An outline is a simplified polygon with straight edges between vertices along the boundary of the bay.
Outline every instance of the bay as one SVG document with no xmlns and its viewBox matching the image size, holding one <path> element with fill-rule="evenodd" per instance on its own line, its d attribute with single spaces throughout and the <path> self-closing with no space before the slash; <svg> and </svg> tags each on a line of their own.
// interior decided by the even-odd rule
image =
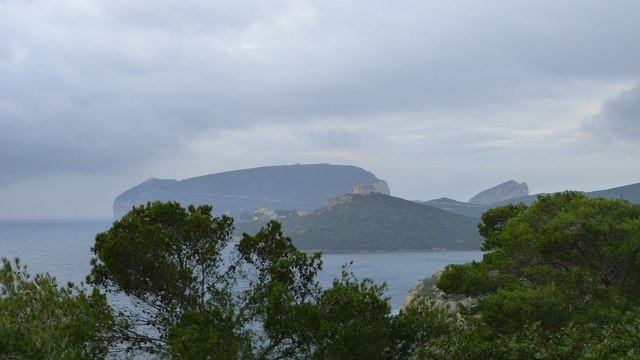
<svg viewBox="0 0 640 360">
<path fill-rule="evenodd" d="M 108 230 L 113 223 L 110 221 L 0 221 L 0 256 L 12 259 L 19 256 L 22 263 L 27 265 L 31 274 L 46 272 L 56 277 L 60 284 L 71 282 L 79 283 L 83 281 L 90 270 L 91 248 L 97 233 Z M 347 269 L 354 273 L 358 279 L 370 278 L 377 284 L 386 283 L 387 287 L 385 294 L 389 299 L 393 312 L 397 313 L 402 305 L 404 297 L 417 281 L 452 263 L 463 263 L 482 258 L 482 251 L 442 251 L 438 252 L 396 252 L 374 253 L 333 253 L 323 254 L 323 270 L 317 278 L 324 288 L 331 286 L 333 279 L 340 277 L 343 265 L 352 263 Z"/>
</svg>

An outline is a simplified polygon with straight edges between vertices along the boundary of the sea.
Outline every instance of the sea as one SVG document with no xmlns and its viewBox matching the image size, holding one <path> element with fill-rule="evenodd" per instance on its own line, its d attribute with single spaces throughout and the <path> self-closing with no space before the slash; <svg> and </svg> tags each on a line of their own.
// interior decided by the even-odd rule
<svg viewBox="0 0 640 360">
<path fill-rule="evenodd" d="M 96 234 L 107 230 L 112 226 L 112 221 L 0 221 L 0 257 L 11 259 L 18 257 L 31 274 L 46 272 L 55 277 L 60 285 L 69 282 L 79 283 L 83 282 L 90 269 L 91 249 L 94 243 Z M 340 277 L 344 264 L 351 264 L 348 269 L 359 279 L 369 278 L 379 285 L 385 283 L 387 288 L 384 296 L 388 297 L 393 313 L 397 313 L 401 308 L 405 296 L 417 282 L 449 264 L 458 264 L 482 259 L 482 251 L 472 251 L 402 252 L 362 253 L 331 253 L 323 254 L 323 271 L 317 276 L 321 286 L 325 288 L 330 287 L 334 279 Z"/>
</svg>

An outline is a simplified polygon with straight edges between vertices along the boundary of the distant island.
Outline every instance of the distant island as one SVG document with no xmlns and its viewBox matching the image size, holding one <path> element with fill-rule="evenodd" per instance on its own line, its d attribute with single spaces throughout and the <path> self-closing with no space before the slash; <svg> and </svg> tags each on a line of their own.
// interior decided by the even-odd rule
<svg viewBox="0 0 640 360">
<path fill-rule="evenodd" d="M 327 252 L 406 251 L 479 250 L 482 240 L 476 228 L 481 215 L 491 208 L 512 203 L 531 204 L 538 196 L 529 194 L 528 185 L 511 180 L 482 191 L 466 202 L 446 198 L 411 201 L 391 196 L 387 182 L 378 178 L 371 172 L 355 166 L 324 164 L 269 166 L 218 173 L 180 180 L 150 179 L 124 192 L 115 199 L 113 206 L 115 219 L 120 218 L 134 206 L 156 201 L 178 201 L 182 206 L 208 204 L 213 206 L 215 216 L 224 214 L 234 217 L 238 238 L 243 232 L 254 233 L 269 220 L 276 220 L 282 223 L 283 231 L 292 238 L 297 247 L 304 250 L 318 250 Z M 640 183 L 611 189 L 586 193 L 588 197 L 623 198 L 634 203 L 640 202 Z"/>
<path fill-rule="evenodd" d="M 145 204 L 150 201 L 176 201 L 184 205 L 195 205 L 208 204 L 213 206 L 215 215 L 227 214 L 239 221 L 251 220 L 255 211 L 262 208 L 278 210 L 289 210 L 312 211 L 323 207 L 327 200 L 353 191 L 355 184 L 379 193 L 391 194 L 386 182 L 377 178 L 374 174 L 361 168 L 353 166 L 324 164 L 310 164 L 308 165 L 270 166 L 225 172 L 179 180 L 150 179 L 120 194 L 113 203 L 114 218 L 118 219 L 129 211 L 133 206 Z"/>
<path fill-rule="evenodd" d="M 326 206 L 303 216 L 291 213 L 278 219 L 281 223 L 286 235 L 292 237 L 295 246 L 301 249 L 328 252 L 390 251 L 423 251 L 479 249 L 482 240 L 477 230 L 477 220 L 429 206 L 424 206 L 408 200 L 377 193 L 368 193 L 362 194 L 354 193 L 329 200 Z M 259 220 L 252 223 L 241 223 L 236 225 L 238 233 L 244 232 L 252 233 L 262 224 Z"/>
</svg>

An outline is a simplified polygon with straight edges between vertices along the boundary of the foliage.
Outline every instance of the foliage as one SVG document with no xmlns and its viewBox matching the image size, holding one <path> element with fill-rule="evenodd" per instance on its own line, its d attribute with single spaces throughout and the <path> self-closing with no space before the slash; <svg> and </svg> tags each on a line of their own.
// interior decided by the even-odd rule
<svg viewBox="0 0 640 360">
<path fill-rule="evenodd" d="M 637 339 L 640 283 L 640 264 L 637 260 L 640 252 L 640 205 L 634 205 L 622 200 L 593 199 L 576 192 L 567 192 L 540 197 L 531 206 L 509 205 L 486 212 L 478 229 L 485 238 L 483 249 L 489 251 L 481 262 L 448 266 L 437 284 L 446 293 L 479 296 L 479 304 L 467 314 L 461 314 L 463 321 L 456 324 L 457 329 L 442 336 L 426 340 L 415 354 L 418 358 L 503 359 L 555 358 L 569 359 L 632 358 L 638 355 L 640 346 L 631 339 Z"/>
<path fill-rule="evenodd" d="M 444 272 L 438 279 L 436 284 L 438 288 L 448 293 L 454 294 L 459 293 L 465 294 L 471 296 L 479 296 L 496 290 L 502 286 L 506 286 L 511 280 L 501 276 L 490 266 L 482 262 L 474 261 L 468 264 L 453 264 L 447 265 Z"/>
<path fill-rule="evenodd" d="M 385 286 L 376 286 L 369 280 L 358 281 L 347 272 L 328 289 L 322 290 L 315 278 L 322 267 L 321 254 L 307 254 L 296 249 L 290 238 L 284 236 L 279 223 L 274 221 L 268 223 L 254 235 L 245 234 L 235 246 L 230 246 L 233 221 L 229 217 L 212 218 L 210 206 L 181 208 L 180 204 L 155 202 L 135 208 L 105 232 L 97 235 L 89 281 L 116 295 L 130 299 L 131 303 L 119 312 L 120 317 L 127 320 L 126 325 L 118 328 L 118 338 L 125 343 L 130 351 L 141 351 L 166 357 L 192 359 L 235 359 L 382 358 L 387 342 L 390 318 L 388 300 L 381 297 Z"/>
<path fill-rule="evenodd" d="M 227 288 L 233 285 L 234 278 L 228 276 L 221 255 L 222 249 L 227 245 L 232 229 L 232 219 L 228 217 L 212 218 L 210 206 L 190 207 L 185 209 L 175 202 L 162 203 L 158 202 L 135 208 L 112 226 L 109 230 L 96 236 L 96 242 L 92 250 L 96 256 L 92 261 L 92 269 L 88 281 L 105 289 L 111 293 L 129 296 L 134 306 L 126 306 L 118 310 L 121 317 L 128 320 L 128 326 L 119 329 L 121 339 L 130 343 L 131 347 L 158 353 L 165 348 L 168 330 L 182 320 L 184 312 L 188 310 L 203 311 L 210 310 L 210 302 L 219 306 L 220 314 L 233 314 L 233 307 Z"/>
<path fill-rule="evenodd" d="M 405 308 L 401 310 L 399 314 L 391 319 L 389 345 L 385 352 L 387 359 L 407 359 L 419 349 L 422 344 L 432 339 L 440 338 L 449 334 L 456 329 L 455 324 L 448 316 L 448 309 L 437 305 L 434 300 L 427 297 L 420 297 L 415 299 Z"/>
<path fill-rule="evenodd" d="M 478 226 L 479 232 L 485 239 L 482 246 L 482 251 L 489 251 L 502 246 L 500 234 L 501 234 L 510 219 L 526 210 L 527 208 L 524 204 L 520 203 L 521 204 L 509 204 L 487 210 L 481 217 L 481 222 Z"/>
<path fill-rule="evenodd" d="M 271 221 L 254 236 L 245 234 L 237 247 L 237 251 L 245 266 L 244 278 L 247 282 L 247 289 L 243 291 L 242 298 L 246 300 L 243 310 L 245 314 L 244 322 L 262 324 L 262 339 L 254 342 L 259 358 L 284 358 L 305 357 L 312 349 L 313 330 L 318 321 L 318 312 L 313 303 L 321 290 L 315 278 L 322 265 L 319 253 L 311 255 L 298 251 L 292 244 L 291 239 L 284 236 L 279 223 Z"/>
<path fill-rule="evenodd" d="M 317 350 L 314 358 L 321 359 L 379 359 L 383 357 L 389 330 L 389 321 L 388 316 L 390 309 L 388 302 L 382 298 L 385 286 L 378 287 L 369 280 L 357 281 L 352 274 L 343 269 L 342 278 L 333 282 L 333 286 L 323 292 L 319 300 L 319 306 L 322 316 L 317 333 Z"/>
<path fill-rule="evenodd" d="M 249 339 L 246 334 L 241 332 L 232 320 L 234 316 L 223 314 L 216 309 L 205 311 L 188 310 L 183 313 L 181 319 L 169 329 L 167 337 L 168 354 L 171 358 L 200 360 L 213 358 L 218 359 L 237 359 L 241 353 L 246 358 L 250 357 L 251 351 Z"/>
<path fill-rule="evenodd" d="M 111 340 L 108 336 L 110 330 L 114 325 L 114 318 L 107 305 L 105 296 L 94 289 L 90 293 L 70 283 L 60 288 L 49 274 L 37 274 L 32 278 L 17 258 L 13 264 L 4 257 L 0 271 L 0 358 L 31 359 L 97 359 L 106 357 Z"/>
<path fill-rule="evenodd" d="M 128 351 L 145 352 L 162 358 L 189 359 L 634 359 L 640 357 L 640 207 L 621 200 L 590 199 L 574 191 L 541 197 L 530 206 L 510 205 L 484 213 L 478 230 L 486 238 L 482 248 L 488 251 L 481 262 L 447 266 L 436 285 L 446 293 L 477 297 L 477 305 L 456 312 L 433 300 L 420 298 L 393 317 L 384 295 L 385 285 L 378 286 L 370 280 L 358 280 L 345 268 L 329 289 L 322 289 L 315 278 L 322 267 L 321 254 L 308 254 L 297 250 L 278 222 L 269 222 L 253 235 L 245 234 L 237 244 L 231 244 L 232 218 L 211 216 L 211 206 L 181 208 L 177 203 L 153 203 L 137 207 L 96 238 L 90 282 L 110 292 L 119 308 L 115 315 L 107 305 L 105 295 L 73 286 L 58 287 L 49 275 L 36 275 L 32 280 L 22 266 L 3 259 L 0 271 L 0 356 L 8 358 L 104 358 L 115 341 L 122 342 Z"/>
</svg>

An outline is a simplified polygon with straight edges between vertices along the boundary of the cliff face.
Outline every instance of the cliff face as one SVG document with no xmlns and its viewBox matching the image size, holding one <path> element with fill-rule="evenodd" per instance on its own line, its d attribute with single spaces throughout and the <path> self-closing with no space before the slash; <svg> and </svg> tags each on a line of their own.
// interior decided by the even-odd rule
<svg viewBox="0 0 640 360">
<path fill-rule="evenodd" d="M 381 180 L 371 184 L 358 184 L 354 185 L 354 190 L 352 191 L 356 194 L 361 194 L 378 193 L 386 195 L 390 195 L 390 191 L 387 182 L 383 180 Z"/>
<path fill-rule="evenodd" d="M 226 214 L 240 218 L 253 215 L 254 211 L 261 208 L 277 210 L 296 210 L 311 211 L 323 207 L 328 199 L 347 194 L 352 193 L 356 184 L 361 184 L 378 192 L 389 194 L 389 190 L 385 181 L 379 179 L 372 173 L 361 168 L 350 166 L 323 164 L 306 165 L 273 166 L 232 171 L 191 178 L 178 181 L 153 179 L 147 181 L 124 192 L 115 199 L 113 206 L 115 218 L 119 218 L 128 212 L 132 206 L 143 204 L 150 201 L 176 201 L 185 206 L 192 204 L 197 205 L 206 204 L 213 205 L 215 215 Z"/>
<path fill-rule="evenodd" d="M 529 195 L 528 187 L 526 183 L 518 183 L 513 180 L 511 180 L 481 192 L 476 195 L 469 200 L 469 203 L 476 204 L 491 204 L 515 198 Z"/>
</svg>

